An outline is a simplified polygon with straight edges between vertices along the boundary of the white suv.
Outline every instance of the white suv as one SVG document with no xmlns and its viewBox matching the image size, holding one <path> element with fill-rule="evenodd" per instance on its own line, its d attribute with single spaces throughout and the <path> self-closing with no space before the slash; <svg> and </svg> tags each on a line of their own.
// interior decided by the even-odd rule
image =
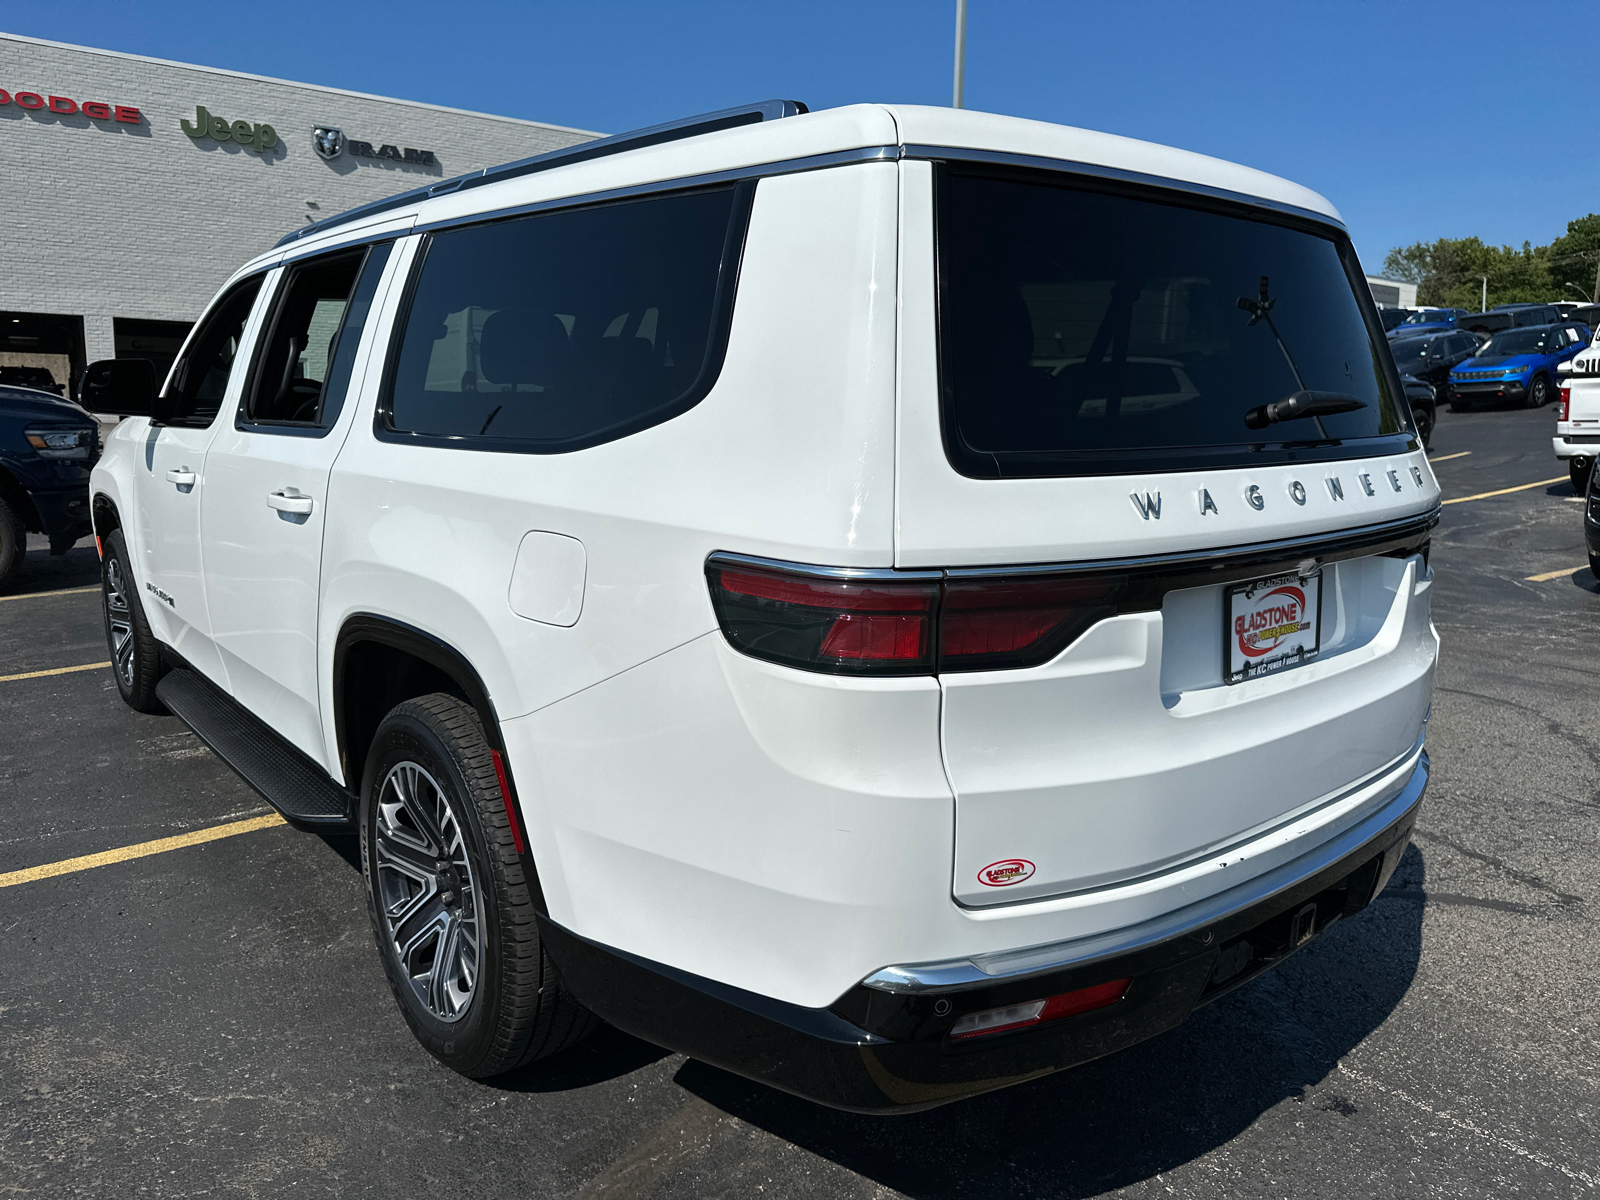
<svg viewBox="0 0 1600 1200">
<path fill-rule="evenodd" d="M 871 1112 L 926 1107 L 1094 1058 L 1165 1030 L 1368 904 L 1404 853 L 1428 773 L 1423 743 L 1436 657 L 1427 551 L 1440 500 L 1347 233 L 1324 198 L 1279 178 L 1178 150 L 1042 123 L 946 109 L 860 105 L 817 113 L 779 101 L 618 137 L 449 181 L 300 230 L 238 271 L 203 317 L 158 396 L 148 364 L 96 363 L 85 379 L 91 407 L 124 414 L 91 480 L 117 683 L 132 706 L 176 713 L 294 823 L 359 833 L 375 937 L 401 1010 L 424 1046 L 460 1072 L 483 1077 L 560 1050 L 601 1018 L 642 1037 L 829 1105 Z"/>
</svg>

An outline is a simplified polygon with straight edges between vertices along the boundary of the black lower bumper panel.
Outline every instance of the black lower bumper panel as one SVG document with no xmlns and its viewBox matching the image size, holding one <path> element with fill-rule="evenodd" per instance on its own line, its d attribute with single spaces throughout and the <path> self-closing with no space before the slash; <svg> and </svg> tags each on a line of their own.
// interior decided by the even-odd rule
<svg viewBox="0 0 1600 1200">
<path fill-rule="evenodd" d="M 1359 912 L 1386 885 L 1408 844 L 1429 772 L 1424 754 L 1402 794 L 1407 803 L 1399 816 L 1348 854 L 1267 899 L 1163 942 L 1122 955 L 1019 979 L 898 994 L 858 984 L 828 1008 L 808 1008 L 769 998 L 591 942 L 543 916 L 539 921 L 547 949 L 573 994 L 605 1020 L 626 1032 L 759 1082 L 839 1109 L 870 1113 L 912 1112 L 1037 1077 L 1124 1049 L 1182 1023 L 1192 1011 L 1275 966 L 1331 924 Z M 1125 978 L 1132 980 L 1121 1000 L 1104 1008 L 1014 1032 L 952 1041 L 951 1028 L 961 1015 L 1030 1001 Z"/>
</svg>

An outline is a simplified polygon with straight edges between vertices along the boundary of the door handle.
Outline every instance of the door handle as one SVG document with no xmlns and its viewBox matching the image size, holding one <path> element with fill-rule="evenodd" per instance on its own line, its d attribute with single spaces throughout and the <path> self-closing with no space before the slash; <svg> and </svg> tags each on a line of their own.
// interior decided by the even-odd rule
<svg viewBox="0 0 1600 1200">
<path fill-rule="evenodd" d="M 307 515 L 312 512 L 314 505 L 313 498 L 299 493 L 296 489 L 286 488 L 270 493 L 267 498 L 267 503 L 270 508 L 282 512 L 297 515 Z"/>
<path fill-rule="evenodd" d="M 185 466 L 177 469 L 166 471 L 166 477 L 167 481 L 181 487 L 186 486 L 193 486 L 198 481 L 195 473 Z"/>
</svg>

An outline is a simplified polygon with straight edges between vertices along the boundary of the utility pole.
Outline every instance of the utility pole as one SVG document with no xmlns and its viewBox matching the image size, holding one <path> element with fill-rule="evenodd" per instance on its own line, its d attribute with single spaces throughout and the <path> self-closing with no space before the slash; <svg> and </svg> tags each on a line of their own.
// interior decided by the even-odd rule
<svg viewBox="0 0 1600 1200">
<path fill-rule="evenodd" d="M 1597 255 L 1597 269 L 1594 293 L 1596 303 L 1600 303 L 1600 255 Z"/>
<path fill-rule="evenodd" d="M 1487 285 L 1487 279 L 1486 275 L 1479 275 L 1482 282 L 1482 294 L 1480 304 L 1480 312 L 1487 312 L 1487 295 L 1486 291 Z"/>
<path fill-rule="evenodd" d="M 953 107 L 959 109 L 964 108 L 964 62 L 966 11 L 966 0 L 957 0 L 956 7 L 955 55 L 954 64 Z"/>
</svg>

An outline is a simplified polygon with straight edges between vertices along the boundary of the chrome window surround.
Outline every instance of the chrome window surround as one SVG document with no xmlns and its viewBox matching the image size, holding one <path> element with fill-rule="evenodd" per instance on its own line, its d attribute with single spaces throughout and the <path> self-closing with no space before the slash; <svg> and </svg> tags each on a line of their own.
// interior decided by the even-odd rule
<svg viewBox="0 0 1600 1200">
<path fill-rule="evenodd" d="M 886 967 L 862 979 L 862 986 L 893 994 L 925 994 L 1040 976 L 1124 955 L 1182 937 L 1203 935 L 1206 927 L 1267 900 L 1362 848 L 1419 805 L 1428 781 L 1429 761 L 1421 740 L 1402 758 L 1400 770 L 1405 773 L 1387 799 L 1359 823 L 1304 855 L 1216 895 L 1146 921 L 1104 933 L 1032 947 L 973 955 L 967 958 Z M 1327 802 L 1331 803 L 1370 783 L 1370 779 Z"/>
</svg>

